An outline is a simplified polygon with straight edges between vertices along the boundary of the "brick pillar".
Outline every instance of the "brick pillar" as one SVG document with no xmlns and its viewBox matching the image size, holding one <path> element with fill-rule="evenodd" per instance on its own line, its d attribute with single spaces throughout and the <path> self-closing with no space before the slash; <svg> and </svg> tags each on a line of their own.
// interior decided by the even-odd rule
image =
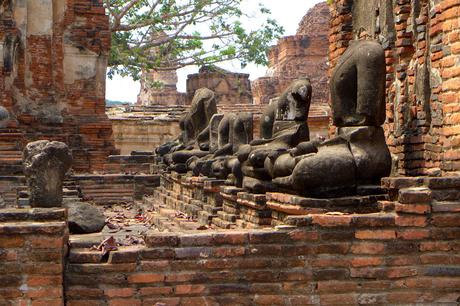
<svg viewBox="0 0 460 306">
<path fill-rule="evenodd" d="M 0 305 L 64 305 L 63 280 L 64 259 L 68 237 L 68 233 L 66 220 L 67 216 L 65 209 L 55 209 L 37 208 L 33 209 L 6 209 L 0 210 Z"/>
</svg>

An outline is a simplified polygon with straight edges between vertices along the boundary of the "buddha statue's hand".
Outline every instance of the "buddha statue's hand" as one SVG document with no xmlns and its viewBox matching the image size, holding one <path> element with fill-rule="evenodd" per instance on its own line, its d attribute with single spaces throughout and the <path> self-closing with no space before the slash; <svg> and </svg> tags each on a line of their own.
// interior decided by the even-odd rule
<svg viewBox="0 0 460 306">
<path fill-rule="evenodd" d="M 303 142 L 301 143 L 295 148 L 290 151 L 291 156 L 294 157 L 298 156 L 312 153 L 316 153 L 318 152 L 318 148 L 317 148 L 320 143 L 319 141 L 309 141 L 307 142 Z"/>
<path fill-rule="evenodd" d="M 269 153 L 267 157 L 269 158 L 272 163 L 274 163 L 279 156 L 283 154 L 284 154 L 289 151 L 288 149 L 284 148 L 279 148 L 281 149 L 277 149 Z"/>
</svg>

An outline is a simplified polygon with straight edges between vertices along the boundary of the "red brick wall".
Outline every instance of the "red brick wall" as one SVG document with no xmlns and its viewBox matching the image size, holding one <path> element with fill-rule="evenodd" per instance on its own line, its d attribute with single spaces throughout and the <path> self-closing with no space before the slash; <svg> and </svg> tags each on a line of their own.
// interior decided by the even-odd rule
<svg viewBox="0 0 460 306">
<path fill-rule="evenodd" d="M 367 12 L 372 15 L 376 11 L 381 15 L 378 21 L 374 18 L 373 23 L 380 22 L 382 28 L 374 32 L 364 26 L 370 36 L 381 40 L 386 50 L 387 76 L 387 120 L 385 127 L 387 141 L 391 151 L 398 159 L 398 170 L 401 175 L 441 175 L 460 171 L 459 134 L 458 105 L 460 94 L 460 81 L 459 77 L 460 53 L 458 46 L 460 29 L 458 21 L 460 2 L 448 0 L 437 1 L 433 6 L 430 1 L 411 1 L 407 0 L 392 2 L 375 0 L 366 2 L 368 7 Z M 345 50 L 350 39 L 356 38 L 363 19 L 356 7 L 362 6 L 365 1 L 357 0 L 337 0 L 331 7 L 330 54 L 330 74 L 333 70 L 339 57 Z M 384 14 L 388 8 L 389 13 Z"/>
<path fill-rule="evenodd" d="M 280 95 L 295 79 L 308 77 L 311 81 L 313 87 L 312 104 L 321 105 L 327 107 L 327 103 L 329 96 L 327 72 L 328 68 L 327 61 L 328 40 L 327 35 L 329 27 L 329 9 L 327 3 L 323 2 L 316 5 L 307 12 L 300 23 L 296 35 L 284 37 L 280 39 L 276 46 L 272 47 L 268 53 L 269 63 L 269 69 L 266 76 L 255 80 L 252 84 L 252 88 L 255 104 L 268 104 L 271 99 Z"/>
<path fill-rule="evenodd" d="M 458 178 L 425 179 L 421 178 L 413 179 L 386 179 L 383 186 L 390 191 L 391 200 L 383 203 L 384 211 L 370 214 L 311 214 L 307 216 L 297 216 L 298 226 L 284 229 L 209 231 L 205 232 L 165 233 L 147 232 L 146 246 L 126 247 L 110 254 L 107 263 L 101 263 L 101 254 L 80 248 L 81 241 L 72 246 L 65 275 L 67 305 L 152 305 L 158 302 L 168 305 L 200 305 L 204 304 L 229 305 L 320 305 L 372 304 L 456 303 L 460 298 L 460 255 L 459 206 L 448 201 L 458 198 L 454 189 L 459 187 Z"/>
<path fill-rule="evenodd" d="M 215 91 L 218 105 L 248 104 L 252 104 L 251 82 L 249 81 L 249 74 L 235 73 L 224 71 L 210 72 L 206 71 L 195 74 L 188 75 L 187 80 L 187 104 L 191 104 L 193 98 L 196 90 L 203 87 L 208 88 Z"/>
<path fill-rule="evenodd" d="M 64 305 L 63 273 L 65 252 L 67 241 L 67 227 L 65 209 L 42 209 L 24 210 L 12 209 L 10 210 L 0 210 L 0 305 Z"/>
<path fill-rule="evenodd" d="M 34 14 L 26 3 L 15 3 L 11 12 L 2 15 L 0 40 L 19 39 L 12 53 L 13 68 L 0 70 L 0 104 L 6 106 L 17 120 L 19 127 L 24 133 L 23 144 L 38 139 L 51 139 L 63 141 L 69 145 L 73 152 L 75 161 L 73 167 L 75 171 L 83 172 L 102 170 L 107 156 L 116 152 L 113 144 L 111 123 L 105 114 L 105 67 L 110 44 L 110 33 L 108 27 L 108 18 L 102 5 L 102 0 L 66 0 L 61 6 L 65 8 L 60 12 L 58 2 L 52 2 L 50 14 L 44 22 L 52 20 L 52 28 L 47 32 L 27 32 L 32 25 L 27 25 Z M 88 59 L 88 63 L 95 59 L 97 64 L 89 69 L 96 71 L 96 76 L 84 77 L 69 81 L 67 76 L 72 73 L 65 63 L 65 59 L 74 56 L 65 52 L 69 47 L 79 51 L 83 57 L 90 53 L 93 57 Z M 20 18 L 21 14 L 13 15 L 21 9 L 26 12 L 25 20 Z"/>
</svg>

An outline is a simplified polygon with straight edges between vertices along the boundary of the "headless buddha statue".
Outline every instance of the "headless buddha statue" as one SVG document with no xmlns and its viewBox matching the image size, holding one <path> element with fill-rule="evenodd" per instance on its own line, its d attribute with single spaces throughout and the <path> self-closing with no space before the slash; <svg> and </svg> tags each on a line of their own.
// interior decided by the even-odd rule
<svg viewBox="0 0 460 306">
<path fill-rule="evenodd" d="M 225 115 L 219 114 L 214 115 L 211 121 L 211 137 L 210 141 L 211 145 L 211 154 L 202 158 L 196 158 L 190 159 L 189 169 L 193 171 L 194 175 L 201 175 L 221 179 L 226 179 L 230 172 L 233 164 L 237 158 L 233 154 L 237 152 L 241 145 L 249 143 L 252 139 L 253 131 L 253 119 L 251 113 L 230 113 Z"/>
<path fill-rule="evenodd" d="M 265 168 L 265 160 L 268 158 L 275 160 L 278 155 L 296 146 L 301 142 L 309 140 L 309 132 L 307 121 L 311 98 L 312 89 L 309 79 L 302 79 L 293 82 L 283 93 L 279 99 L 273 102 L 266 109 L 261 119 L 261 133 L 262 139 L 252 141 L 249 145 L 245 145 L 241 146 L 237 153 L 238 163 L 232 164 L 232 171 L 235 178 L 235 184 L 255 193 L 263 193 L 272 189 L 271 176 L 270 171 Z"/>
<path fill-rule="evenodd" d="M 180 124 L 182 131 L 181 136 L 176 141 L 178 144 L 171 147 L 168 153 L 164 155 L 164 161 L 169 167 L 169 169 L 182 173 L 187 172 L 187 160 L 194 156 L 201 157 L 206 156 L 209 152 L 209 123 L 211 118 L 217 111 L 216 101 L 214 92 L 206 88 L 202 88 L 197 90 L 192 101 L 190 110 L 181 121 Z"/>
<path fill-rule="evenodd" d="M 333 123 L 337 128 L 337 136 L 320 144 L 309 142 L 300 143 L 297 148 L 288 153 L 278 157 L 273 164 L 267 167 L 273 178 L 273 183 L 279 188 L 307 196 L 322 197 L 333 197 L 356 194 L 356 186 L 378 184 L 381 178 L 389 175 L 391 168 L 391 156 L 386 144 L 383 130 L 381 126 L 385 120 L 385 63 L 384 50 L 378 42 L 362 40 L 353 42 L 343 55 L 338 63 L 330 83 L 332 102 Z"/>
</svg>

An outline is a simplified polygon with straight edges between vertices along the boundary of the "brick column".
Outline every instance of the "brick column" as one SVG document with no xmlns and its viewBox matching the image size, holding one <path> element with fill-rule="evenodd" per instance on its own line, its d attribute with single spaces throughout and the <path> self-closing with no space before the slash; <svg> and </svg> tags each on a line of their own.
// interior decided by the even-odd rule
<svg viewBox="0 0 460 306">
<path fill-rule="evenodd" d="M 66 252 L 68 233 L 66 220 L 67 216 L 65 209 L 52 209 L 37 208 L 33 209 L 6 209 L 0 210 L 0 305 L 15 305 L 64 305 L 63 280 L 64 257 Z"/>
</svg>

